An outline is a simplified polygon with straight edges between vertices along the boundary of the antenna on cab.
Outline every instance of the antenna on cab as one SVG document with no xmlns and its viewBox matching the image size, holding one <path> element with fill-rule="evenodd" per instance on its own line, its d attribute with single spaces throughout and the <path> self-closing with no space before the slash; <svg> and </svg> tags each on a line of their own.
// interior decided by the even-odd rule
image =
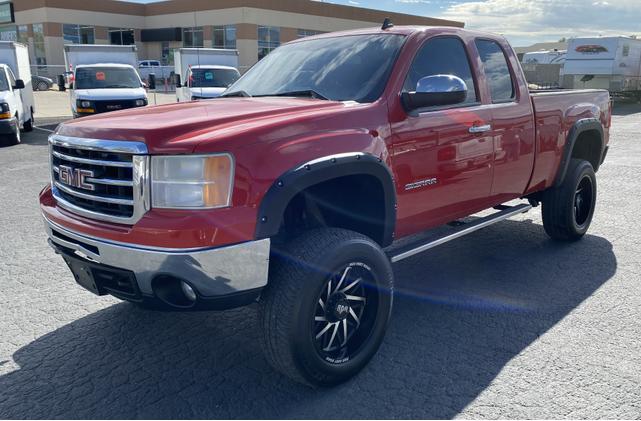
<svg viewBox="0 0 641 421">
<path fill-rule="evenodd" d="M 385 18 L 381 28 L 382 30 L 386 30 L 390 28 L 394 27 L 394 25 L 389 17 L 388 17 L 386 18 Z"/>
</svg>

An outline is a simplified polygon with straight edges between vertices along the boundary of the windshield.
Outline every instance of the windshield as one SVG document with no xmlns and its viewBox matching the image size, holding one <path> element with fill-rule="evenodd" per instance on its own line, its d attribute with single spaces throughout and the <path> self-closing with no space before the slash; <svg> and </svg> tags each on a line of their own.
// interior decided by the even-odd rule
<svg viewBox="0 0 641 421">
<path fill-rule="evenodd" d="M 321 96 L 330 100 L 343 101 L 372 102 L 379 98 L 384 88 L 393 64 L 404 41 L 405 36 L 393 34 L 383 35 L 358 35 L 310 40 L 288 44 L 278 48 L 264 58 L 227 90 L 226 94 L 242 92 L 252 96 L 269 96 L 292 92 L 314 92 L 316 97 Z"/>
<path fill-rule="evenodd" d="M 133 68 L 99 67 L 89 67 L 85 68 L 77 68 L 75 78 L 75 89 L 97 89 L 120 88 L 139 88 L 142 86 L 139 77 Z"/>
<path fill-rule="evenodd" d="M 192 69 L 192 72 L 190 80 L 190 87 L 197 87 L 206 88 L 209 87 L 226 88 L 233 84 L 240 76 L 239 72 L 234 69 L 204 69 Z"/>
<path fill-rule="evenodd" d="M 0 68 L 0 91 L 9 91 L 10 89 L 6 76 L 5 72 L 4 70 Z"/>
</svg>

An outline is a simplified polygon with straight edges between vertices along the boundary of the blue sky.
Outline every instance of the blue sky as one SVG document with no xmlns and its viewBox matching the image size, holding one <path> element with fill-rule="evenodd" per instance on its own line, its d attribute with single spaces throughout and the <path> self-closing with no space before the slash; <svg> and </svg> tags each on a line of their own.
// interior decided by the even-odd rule
<svg viewBox="0 0 641 421">
<path fill-rule="evenodd" d="M 635 34 L 641 36 L 641 0 L 332 0 L 328 2 L 368 8 L 464 21 L 469 28 L 502 33 L 516 46 L 528 45 L 535 42 L 556 41 L 561 37 L 585 36 L 630 35 Z M 143 3 L 148 3 L 156 0 L 128 0 Z"/>
</svg>

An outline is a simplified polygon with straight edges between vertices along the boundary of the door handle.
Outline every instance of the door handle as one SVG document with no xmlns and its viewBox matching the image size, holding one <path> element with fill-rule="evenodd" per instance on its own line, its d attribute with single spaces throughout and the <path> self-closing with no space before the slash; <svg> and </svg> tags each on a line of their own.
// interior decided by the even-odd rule
<svg viewBox="0 0 641 421">
<path fill-rule="evenodd" d="M 491 125 L 487 124 L 488 125 L 472 126 L 469 129 L 469 133 L 475 134 L 488 132 L 488 131 L 492 130 Z"/>
</svg>

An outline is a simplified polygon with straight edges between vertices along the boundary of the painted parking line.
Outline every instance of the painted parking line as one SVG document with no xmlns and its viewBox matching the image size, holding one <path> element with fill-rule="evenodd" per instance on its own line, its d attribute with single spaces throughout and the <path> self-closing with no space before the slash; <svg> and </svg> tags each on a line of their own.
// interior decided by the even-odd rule
<svg viewBox="0 0 641 421">
<path fill-rule="evenodd" d="M 49 133 L 54 133 L 54 130 L 52 130 L 36 126 L 32 127 L 35 129 Z"/>
</svg>

